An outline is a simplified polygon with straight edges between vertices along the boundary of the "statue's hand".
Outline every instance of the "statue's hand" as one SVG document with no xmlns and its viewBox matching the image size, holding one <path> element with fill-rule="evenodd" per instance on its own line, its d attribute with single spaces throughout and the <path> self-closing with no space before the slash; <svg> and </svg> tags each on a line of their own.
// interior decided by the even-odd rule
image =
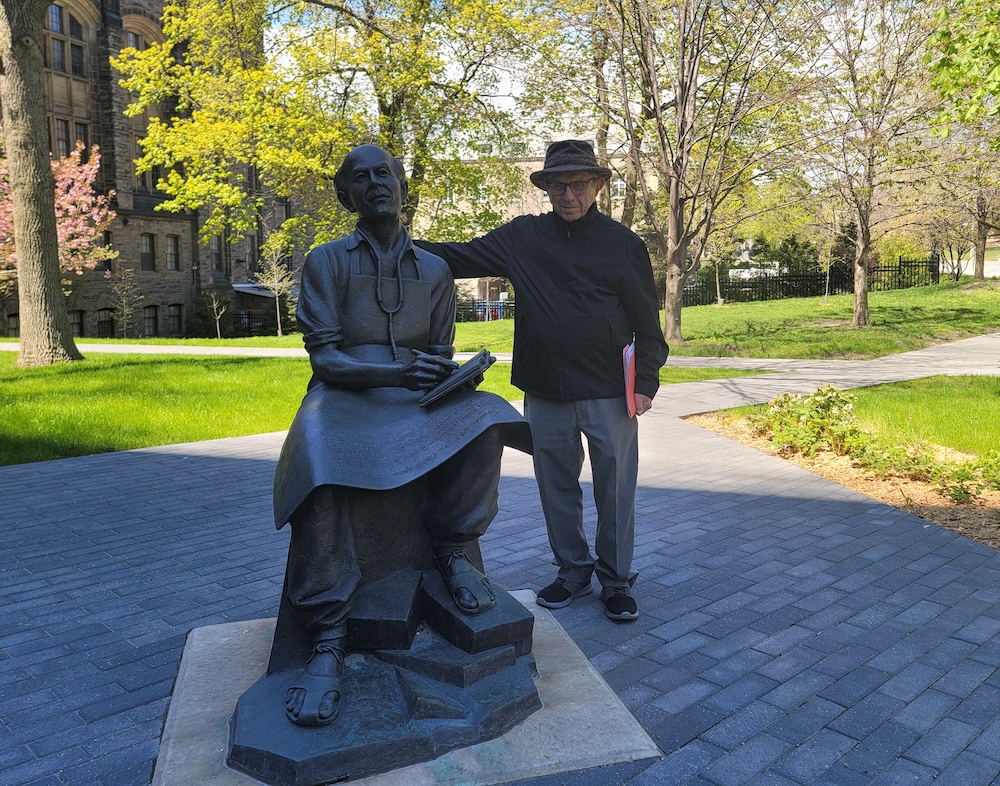
<svg viewBox="0 0 1000 786">
<path fill-rule="evenodd" d="M 464 387 L 469 390 L 476 390 L 480 384 L 482 384 L 484 380 L 484 374 L 480 374 L 465 383 Z"/>
<path fill-rule="evenodd" d="M 410 390 L 425 390 L 433 387 L 439 382 L 448 377 L 458 367 L 457 363 L 440 355 L 425 353 L 415 349 L 410 349 L 414 357 L 402 370 L 403 385 Z"/>
</svg>

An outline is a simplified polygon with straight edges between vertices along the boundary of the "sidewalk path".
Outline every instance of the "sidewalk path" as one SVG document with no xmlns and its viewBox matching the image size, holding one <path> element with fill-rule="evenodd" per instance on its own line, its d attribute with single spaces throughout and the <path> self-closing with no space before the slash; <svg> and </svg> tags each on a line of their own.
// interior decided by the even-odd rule
<svg viewBox="0 0 1000 786">
<path fill-rule="evenodd" d="M 206 355 L 307 358 L 308 354 L 304 348 L 244 347 L 218 346 L 165 345 L 153 344 L 98 344 L 76 343 L 77 348 L 85 355 L 91 353 L 134 354 Z M 19 352 L 21 347 L 18 342 L 0 342 L 0 350 Z M 499 362 L 511 362 L 511 353 L 493 353 Z M 455 355 L 455 360 L 464 361 L 474 356 L 474 352 L 460 352 Z"/>
<path fill-rule="evenodd" d="M 1000 333 L 862 363 L 767 361 L 782 374 L 666 386 L 640 424 L 642 454 L 637 510 L 636 589 L 643 616 L 630 625 L 609 623 L 595 594 L 555 614 L 659 745 L 665 758 L 527 782 L 532 786 L 630 786 L 944 783 L 948 786 L 988 786 L 1000 775 L 1000 553 L 679 419 L 680 415 L 766 399 L 783 390 L 805 391 L 825 381 L 847 387 L 942 373 L 1000 373 Z M 288 537 L 270 525 L 270 482 L 283 435 L 279 433 L 0 468 L 0 615 L 0 784 L 139 786 L 148 782 L 185 635 L 192 627 L 275 615 Z M 500 513 L 482 543 L 491 574 L 510 588 L 542 588 L 554 575 L 529 458 L 512 452 L 504 458 Z M 594 510 L 585 511 L 592 537 Z"/>
</svg>

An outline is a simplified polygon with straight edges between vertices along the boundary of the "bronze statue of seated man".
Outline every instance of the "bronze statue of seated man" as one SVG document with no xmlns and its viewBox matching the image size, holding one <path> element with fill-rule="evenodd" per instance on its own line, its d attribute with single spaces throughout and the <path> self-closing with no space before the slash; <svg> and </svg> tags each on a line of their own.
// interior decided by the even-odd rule
<svg viewBox="0 0 1000 786">
<path fill-rule="evenodd" d="M 400 217 L 408 192 L 402 164 L 379 147 L 365 145 L 351 151 L 334 177 L 338 196 L 345 208 L 359 215 L 355 232 L 311 250 L 303 271 L 297 316 L 314 373 L 283 447 L 275 478 L 275 522 L 279 529 L 290 521 L 292 530 L 284 593 L 294 615 L 312 638 L 312 656 L 286 694 L 286 715 L 295 725 L 324 726 L 338 717 L 345 652 L 346 622 L 361 576 L 355 540 L 357 529 L 385 526 L 350 490 L 389 491 L 416 481 L 426 484 L 426 504 L 412 513 L 422 519 L 437 566 L 459 611 L 476 615 L 492 608 L 496 592 L 467 553 L 496 515 L 501 452 L 505 443 L 530 451 L 527 423 L 501 398 L 469 389 L 427 410 L 418 406 L 422 393 L 454 372 L 455 283 L 443 259 L 414 247 Z M 419 440 L 419 448 L 404 451 L 403 442 Z"/>
</svg>

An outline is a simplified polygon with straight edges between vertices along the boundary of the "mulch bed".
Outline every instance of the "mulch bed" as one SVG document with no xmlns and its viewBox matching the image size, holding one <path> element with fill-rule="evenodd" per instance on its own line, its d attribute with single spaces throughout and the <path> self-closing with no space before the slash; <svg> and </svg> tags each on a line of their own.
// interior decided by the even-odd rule
<svg viewBox="0 0 1000 786">
<path fill-rule="evenodd" d="M 780 457 L 825 478 L 863 494 L 874 500 L 903 510 L 1000 551 L 1000 491 L 987 491 L 973 503 L 959 503 L 939 494 L 931 484 L 896 477 L 878 478 L 867 474 L 848 457 L 823 452 L 811 457 L 799 454 L 789 455 L 780 452 L 770 440 L 757 436 L 745 419 L 716 413 L 688 417 L 688 421 L 768 454 Z"/>
</svg>

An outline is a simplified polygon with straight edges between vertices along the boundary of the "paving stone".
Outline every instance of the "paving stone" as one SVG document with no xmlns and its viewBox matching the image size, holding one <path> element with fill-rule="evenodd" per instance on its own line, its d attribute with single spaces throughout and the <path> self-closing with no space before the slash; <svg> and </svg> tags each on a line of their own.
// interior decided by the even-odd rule
<svg viewBox="0 0 1000 786">
<path fill-rule="evenodd" d="M 994 667 L 970 660 L 964 660 L 950 669 L 932 685 L 938 691 L 963 698 L 969 695 L 997 670 Z"/>
<path fill-rule="evenodd" d="M 840 763 L 846 768 L 870 781 L 892 765 L 909 748 L 921 737 L 919 733 L 892 721 L 888 721 L 866 735 L 860 742 L 844 755 Z"/>
<path fill-rule="evenodd" d="M 775 770 L 801 783 L 806 783 L 816 779 L 856 744 L 855 740 L 828 729 L 822 729 L 808 739 L 774 765 Z"/>
<path fill-rule="evenodd" d="M 740 786 L 770 766 L 788 752 L 792 746 L 766 734 L 759 734 L 704 769 L 704 776 L 720 786 Z"/>
<path fill-rule="evenodd" d="M 628 786 L 661 786 L 665 784 L 680 784 L 687 783 L 707 766 L 719 759 L 723 751 L 716 747 L 700 741 L 694 741 L 669 755 L 628 782 Z"/>
<path fill-rule="evenodd" d="M 907 758 L 930 767 L 942 770 L 979 734 L 980 729 L 946 717 L 935 725 L 907 750 L 905 754 Z"/>
<path fill-rule="evenodd" d="M 826 701 L 820 698 L 813 698 L 790 712 L 767 728 L 768 734 L 791 744 L 798 745 L 826 726 L 844 712 L 843 708 L 831 702 Z"/>
<path fill-rule="evenodd" d="M 705 734 L 708 730 L 713 730 L 720 724 L 728 720 L 725 715 L 696 704 L 673 714 L 668 714 L 664 720 L 657 724 L 646 727 L 657 745 L 665 752 L 679 750 L 697 738 L 722 747 L 711 733 Z"/>
<path fill-rule="evenodd" d="M 1000 771 L 1000 764 L 994 759 L 990 759 L 969 751 L 963 751 L 957 755 L 947 767 L 940 774 L 939 781 L 944 784 L 966 784 L 970 786 L 977 784 L 993 784 Z"/>
<path fill-rule="evenodd" d="M 943 673 L 940 669 L 936 669 L 919 663 L 911 663 L 900 672 L 892 677 L 879 687 L 879 692 L 903 701 L 910 701 L 939 679 Z"/>
<path fill-rule="evenodd" d="M 937 771 L 911 761 L 901 759 L 894 763 L 872 782 L 872 786 L 922 786 L 933 783 L 937 778 Z"/>
</svg>

